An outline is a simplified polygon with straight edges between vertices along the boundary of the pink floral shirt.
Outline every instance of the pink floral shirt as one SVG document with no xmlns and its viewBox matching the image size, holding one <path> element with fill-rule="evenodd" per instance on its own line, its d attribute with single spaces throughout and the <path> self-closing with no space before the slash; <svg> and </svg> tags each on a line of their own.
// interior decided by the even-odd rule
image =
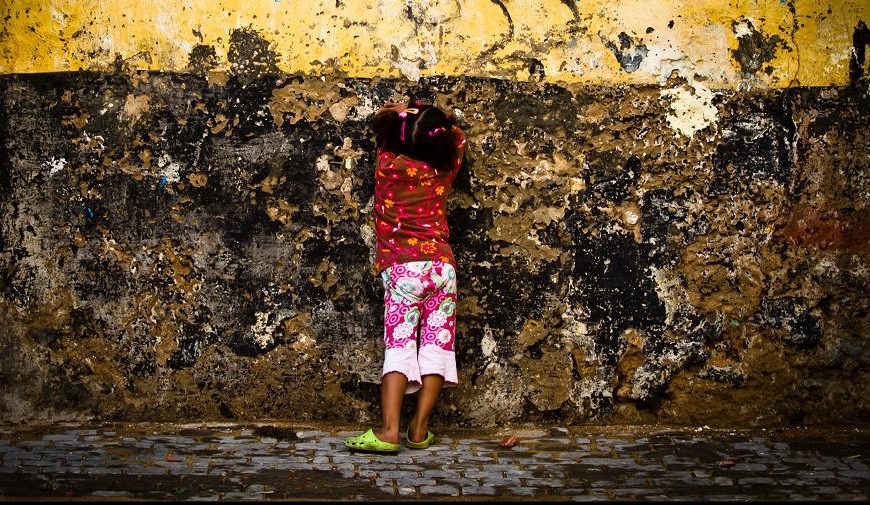
<svg viewBox="0 0 870 505">
<path fill-rule="evenodd" d="M 438 260 L 455 265 L 455 261 L 449 241 L 449 231 L 446 213 L 446 199 L 461 163 L 466 143 L 465 135 L 458 127 L 453 128 L 457 150 L 457 158 L 452 169 L 437 172 L 426 163 L 396 154 L 381 147 L 377 151 L 374 200 L 376 250 L 374 267 L 376 274 L 395 264 L 417 261 Z"/>
</svg>

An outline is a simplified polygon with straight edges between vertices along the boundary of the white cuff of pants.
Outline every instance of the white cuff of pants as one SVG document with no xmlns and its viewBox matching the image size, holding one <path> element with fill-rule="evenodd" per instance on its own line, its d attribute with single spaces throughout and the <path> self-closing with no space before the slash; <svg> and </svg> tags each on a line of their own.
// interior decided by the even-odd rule
<svg viewBox="0 0 870 505">
<path fill-rule="evenodd" d="M 419 371 L 421 376 L 433 374 L 441 375 L 444 379 L 444 383 L 443 387 L 453 387 L 458 384 L 455 352 L 445 350 L 439 346 L 434 344 L 421 346 L 418 356 L 418 361 Z"/>
<path fill-rule="evenodd" d="M 409 346 L 398 348 L 390 348 L 386 349 L 384 362 L 381 377 L 391 372 L 399 372 L 405 375 L 408 381 L 406 388 L 405 394 L 413 394 L 421 388 L 421 378 L 419 366 L 417 358 L 417 350 L 416 345 L 407 345 Z"/>
<path fill-rule="evenodd" d="M 454 387 L 458 385 L 458 380 L 455 356 L 455 352 L 447 351 L 436 345 L 425 345 L 417 352 L 416 345 L 402 348 L 390 348 L 385 351 L 385 359 L 381 377 L 391 372 L 399 372 L 404 374 L 408 381 L 405 394 L 412 394 L 418 391 L 422 386 L 421 375 L 437 374 L 444 378 L 443 387 Z"/>
</svg>

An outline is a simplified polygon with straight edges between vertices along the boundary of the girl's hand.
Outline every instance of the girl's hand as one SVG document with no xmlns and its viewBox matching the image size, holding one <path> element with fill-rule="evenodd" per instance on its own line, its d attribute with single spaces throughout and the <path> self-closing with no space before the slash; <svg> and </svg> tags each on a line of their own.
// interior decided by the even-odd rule
<svg viewBox="0 0 870 505">
<path fill-rule="evenodd" d="M 378 113 L 384 112 L 388 112 L 392 111 L 398 113 L 399 113 L 407 109 L 407 104 L 403 103 L 399 103 L 387 102 L 382 107 Z"/>
</svg>

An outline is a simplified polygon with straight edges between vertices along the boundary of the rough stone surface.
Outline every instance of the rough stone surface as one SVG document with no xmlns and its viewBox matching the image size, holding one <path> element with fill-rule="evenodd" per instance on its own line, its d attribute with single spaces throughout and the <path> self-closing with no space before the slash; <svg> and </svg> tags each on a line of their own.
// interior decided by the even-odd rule
<svg viewBox="0 0 870 505">
<path fill-rule="evenodd" d="M 230 56 L 246 62 L 224 76 L 135 72 L 9 75 L 0 78 L 3 116 L 0 120 L 0 413 L 4 419 L 79 417 L 115 420 L 234 420 L 259 419 L 367 421 L 377 417 L 382 323 L 381 288 L 370 267 L 373 144 L 365 123 L 381 102 L 413 96 L 455 110 L 469 136 L 469 152 L 449 201 L 451 234 L 460 274 L 457 347 L 461 387 L 444 392 L 437 420 L 461 426 L 494 426 L 517 422 L 663 422 L 739 426 L 791 423 L 866 423 L 870 418 L 867 336 L 870 228 L 868 224 L 870 105 L 866 85 L 747 92 L 709 89 L 700 82 L 674 77 L 662 86 L 581 86 L 466 78 L 423 78 L 418 82 L 270 74 L 269 51 L 240 35 Z M 616 41 L 614 47 L 630 66 L 636 45 Z M 752 38 L 746 41 L 770 50 L 778 41 Z M 249 52 L 266 60 L 252 67 Z"/>
</svg>

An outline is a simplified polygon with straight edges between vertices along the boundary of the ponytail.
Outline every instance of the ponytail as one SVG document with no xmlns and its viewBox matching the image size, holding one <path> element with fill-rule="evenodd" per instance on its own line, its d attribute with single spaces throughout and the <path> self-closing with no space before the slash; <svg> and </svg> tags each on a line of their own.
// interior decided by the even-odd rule
<svg viewBox="0 0 870 505">
<path fill-rule="evenodd" d="M 380 112 L 373 117 L 372 126 L 378 147 L 427 163 L 437 171 L 453 169 L 457 153 L 453 129 L 456 122 L 454 117 L 445 113 L 437 107 L 417 101 L 409 102 L 409 107 L 400 113 L 390 110 Z"/>
</svg>

